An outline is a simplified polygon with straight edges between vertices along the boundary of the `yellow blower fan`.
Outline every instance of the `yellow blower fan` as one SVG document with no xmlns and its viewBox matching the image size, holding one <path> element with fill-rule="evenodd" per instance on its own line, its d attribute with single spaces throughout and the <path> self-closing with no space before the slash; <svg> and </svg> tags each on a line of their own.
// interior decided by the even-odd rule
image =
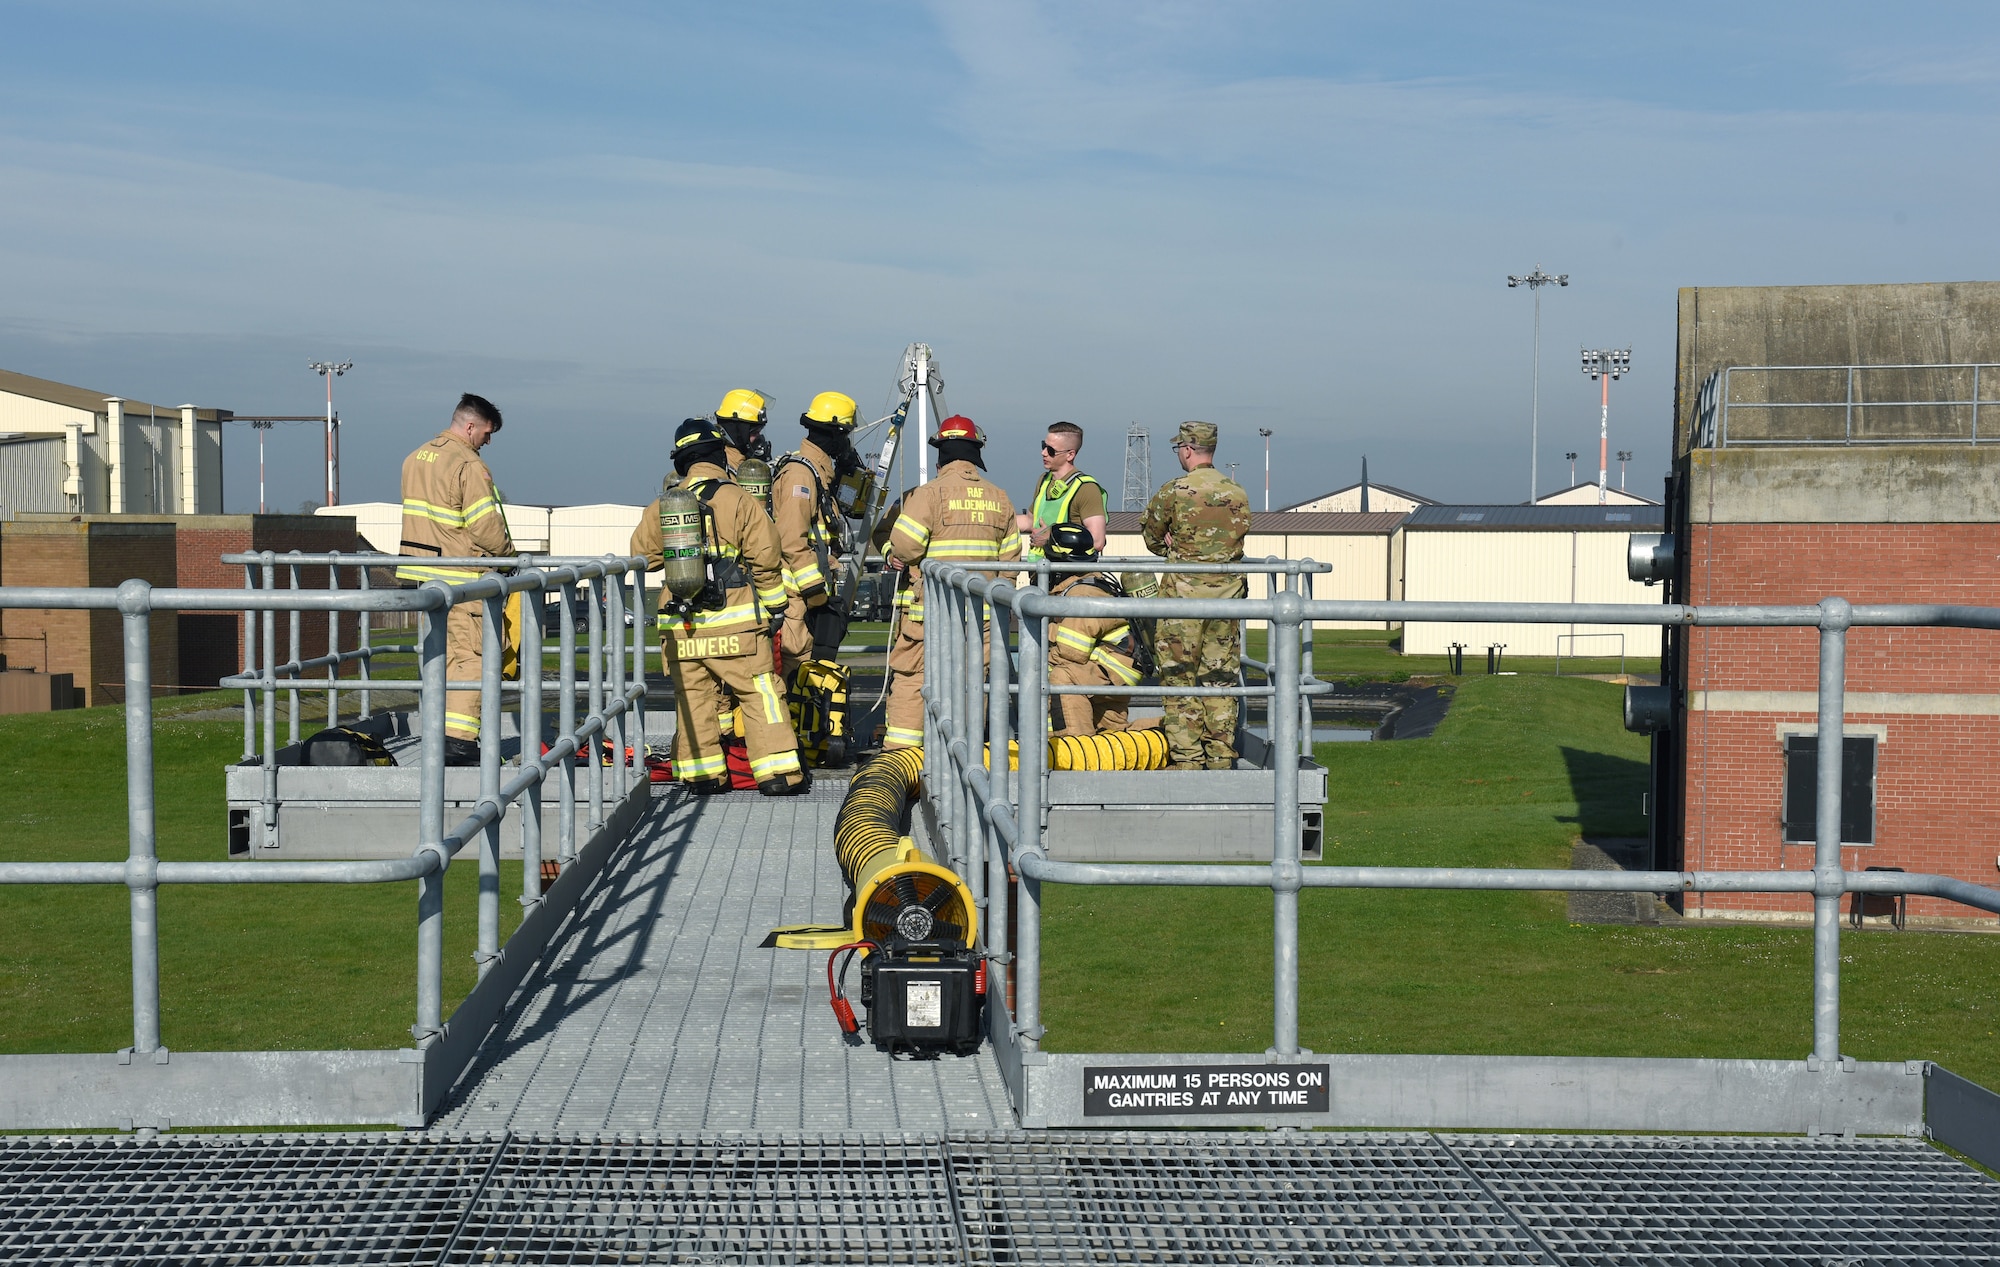
<svg viewBox="0 0 2000 1267">
<path fill-rule="evenodd" d="M 781 948 L 831 950 L 864 940 L 880 944 L 893 938 L 908 942 L 949 941 L 971 947 L 977 935 L 977 912 L 970 890 L 954 872 L 927 856 L 899 829 L 922 768 L 922 749 L 906 748 L 886 753 L 865 765 L 852 779 L 835 826 L 836 858 L 851 891 L 843 925 L 792 925 L 774 930 L 764 944 Z"/>
</svg>

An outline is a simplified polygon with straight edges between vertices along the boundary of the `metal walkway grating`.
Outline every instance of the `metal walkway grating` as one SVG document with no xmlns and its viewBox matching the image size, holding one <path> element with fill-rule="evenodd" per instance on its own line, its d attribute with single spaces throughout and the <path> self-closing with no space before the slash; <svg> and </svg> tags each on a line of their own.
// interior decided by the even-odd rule
<svg viewBox="0 0 2000 1267">
<path fill-rule="evenodd" d="M 200 1263 L 428 1264 L 437 1262 L 499 1148 L 499 1142 L 437 1138 L 327 1135 L 283 1137 L 0 1137 L 0 1262 L 121 1264 Z"/>
<path fill-rule="evenodd" d="M 1947 1264 L 2000 1262 L 2000 1209 L 1993 1180 L 1925 1145 L 1866 1141 L 1685 1138 L 1447 1138 L 1442 1138 L 1474 1174 L 1565 1262 L 1632 1262 L 1672 1264 Z"/>
<path fill-rule="evenodd" d="M 562 1263 L 857 1264 L 1360 1263 L 1755 1264 L 1856 1267 L 1862 1264 L 1991 1264 L 2000 1258 L 2000 1184 L 1917 1141 L 1219 1133 L 985 1134 L 653 1139 L 449 1137 L 438 1135 L 0 1139 L 0 1260 L 9 1263 Z"/>
</svg>

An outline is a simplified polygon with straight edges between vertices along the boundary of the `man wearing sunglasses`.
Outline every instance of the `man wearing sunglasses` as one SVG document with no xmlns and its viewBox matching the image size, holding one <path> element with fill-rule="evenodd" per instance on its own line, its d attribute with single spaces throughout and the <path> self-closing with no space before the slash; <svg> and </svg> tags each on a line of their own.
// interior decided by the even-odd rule
<svg viewBox="0 0 2000 1267">
<path fill-rule="evenodd" d="M 1042 559 L 1052 526 L 1064 523 L 1082 523 L 1089 530 L 1096 550 L 1102 552 L 1106 541 L 1105 496 L 1099 481 L 1077 469 L 1075 462 L 1084 438 L 1081 426 L 1064 420 L 1051 425 L 1040 448 L 1045 472 L 1029 502 L 1028 509 L 1017 516 L 1017 528 L 1024 538 L 1024 559 Z"/>
</svg>

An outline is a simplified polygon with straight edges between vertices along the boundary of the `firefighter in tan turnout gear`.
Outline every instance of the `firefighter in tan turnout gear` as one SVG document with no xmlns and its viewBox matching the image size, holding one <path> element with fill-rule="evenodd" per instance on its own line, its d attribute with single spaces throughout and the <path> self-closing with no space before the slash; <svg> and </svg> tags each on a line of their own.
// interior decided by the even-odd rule
<svg viewBox="0 0 2000 1267">
<path fill-rule="evenodd" d="M 887 567 L 908 571 L 897 598 L 900 615 L 897 638 L 889 657 L 891 680 L 885 720 L 884 751 L 921 744 L 923 735 L 924 613 L 920 564 L 927 559 L 949 562 L 1013 561 L 1022 553 L 1015 508 L 1005 491 L 985 476 L 982 457 L 985 435 L 968 417 L 956 414 L 943 420 L 929 443 L 938 450 L 938 476 L 907 494 L 889 539 Z"/>
<path fill-rule="evenodd" d="M 812 656 L 833 661 L 848 623 L 838 593 L 838 559 L 845 529 L 843 518 L 834 498 L 835 481 L 861 465 L 850 441 L 858 407 L 850 397 L 838 392 L 822 392 L 799 419 L 808 434 L 798 450 L 779 459 L 772 478 L 772 507 L 785 563 L 787 588 L 790 594 L 781 644 L 788 664 Z"/>
<path fill-rule="evenodd" d="M 689 419 L 675 433 L 673 462 L 680 479 L 644 510 L 629 547 L 666 574 L 658 619 L 663 659 L 673 680 L 677 723 L 673 755 L 675 777 L 701 795 L 729 790 L 728 772 L 718 720 L 726 688 L 738 701 L 752 775 L 764 795 L 781 796 L 805 792 L 811 782 L 800 766 L 783 687 L 774 671 L 771 636 L 787 605 L 783 566 L 774 526 L 763 508 L 728 478 L 721 465 L 727 441 L 721 429 L 709 419 Z"/>
<path fill-rule="evenodd" d="M 407 560 L 395 569 L 398 580 L 418 584 L 433 580 L 457 584 L 483 576 L 483 569 L 425 563 L 425 559 L 511 556 L 514 552 L 495 482 L 479 452 L 502 427 L 502 413 L 486 398 L 468 393 L 461 396 L 447 429 L 405 458 L 401 471 L 402 521 L 399 555 Z M 451 681 L 473 681 L 481 678 L 485 604 L 470 601 L 451 607 L 447 617 L 446 673 Z M 462 766 L 478 764 L 481 717 L 481 692 L 460 690 L 446 694 L 445 764 Z"/>
<path fill-rule="evenodd" d="M 1123 617 L 1066 616 L 1049 622 L 1049 685 L 1137 686 L 1145 674 L 1138 661 L 1142 651 L 1129 622 Z M 1065 694 L 1052 697 L 1060 724 L 1057 737 L 1079 737 L 1128 729 L 1127 697 Z M 1061 522 L 1048 527 L 1042 552 L 1049 561 L 1059 563 L 1095 563 L 1100 556 L 1092 532 L 1083 522 Z M 1073 573 L 1054 576 L 1049 593 L 1056 597 L 1126 597 L 1121 581 L 1107 573 Z"/>
<path fill-rule="evenodd" d="M 731 477 L 747 458 L 756 458 L 769 462 L 772 456 L 772 447 L 763 432 L 768 422 L 768 396 L 760 391 L 749 389 L 733 389 L 725 394 L 716 411 L 715 418 L 726 440 L 723 463 Z"/>
</svg>

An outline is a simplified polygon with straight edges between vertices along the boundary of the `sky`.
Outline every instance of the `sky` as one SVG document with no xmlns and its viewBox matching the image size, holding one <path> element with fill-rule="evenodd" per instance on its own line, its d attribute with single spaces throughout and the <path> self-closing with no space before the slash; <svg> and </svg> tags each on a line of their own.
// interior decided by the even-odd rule
<svg viewBox="0 0 2000 1267">
<path fill-rule="evenodd" d="M 1571 279 L 1541 297 L 1540 492 L 1595 471 L 1599 392 L 1578 370 L 1578 347 L 1632 347 L 1633 373 L 1611 389 L 1611 449 L 1632 449 L 1631 487 L 1657 497 L 1670 448 L 1677 287 L 1995 279 L 2000 182 L 2000 12 L 1988 3 L 1572 5 L 1119 2 L 383 4 L 59 2 L 0 2 L 0 366 L 155 403 L 298 415 L 324 407 L 310 360 L 353 359 L 339 384 L 345 500 L 395 500 L 400 458 L 444 424 L 459 391 L 489 395 L 508 422 L 486 455 L 510 501 L 642 503 L 657 492 L 673 427 L 740 385 L 769 390 L 781 450 L 814 392 L 845 390 L 871 419 L 888 411 L 903 347 L 918 339 L 935 349 L 950 405 L 987 429 L 991 472 L 1021 501 L 1033 487 L 1041 429 L 1060 418 L 1087 428 L 1084 463 L 1118 495 L 1128 426 L 1151 428 L 1155 482 L 1171 474 L 1166 438 L 1182 418 L 1219 423 L 1221 452 L 1262 505 L 1260 427 L 1270 428 L 1273 507 L 1352 482 L 1366 454 L 1372 479 L 1452 502 L 1519 502 L 1529 495 L 1533 299 L 1504 280 L 1540 266 Z M 272 508 L 321 497 L 318 434 L 304 426 L 270 435 Z M 255 441 L 241 425 L 226 437 L 228 509 L 255 509 Z"/>
</svg>

